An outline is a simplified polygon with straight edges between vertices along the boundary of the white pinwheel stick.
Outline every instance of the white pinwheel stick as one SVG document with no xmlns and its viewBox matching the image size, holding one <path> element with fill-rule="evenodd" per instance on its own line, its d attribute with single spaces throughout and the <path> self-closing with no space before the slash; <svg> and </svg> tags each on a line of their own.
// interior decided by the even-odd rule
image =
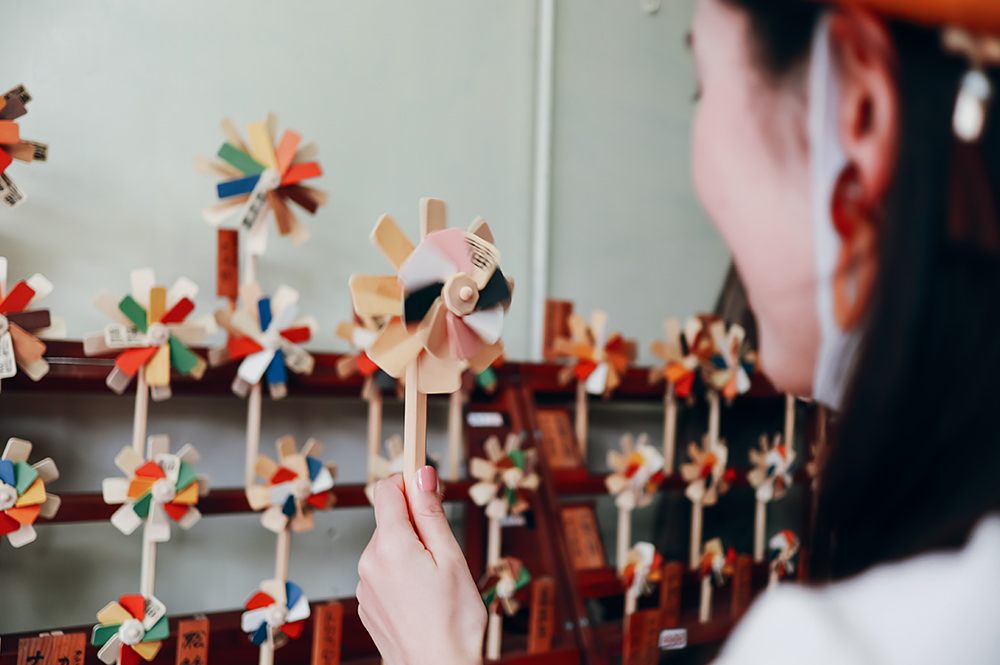
<svg viewBox="0 0 1000 665">
<path fill-rule="evenodd" d="M 449 396 L 448 428 L 449 456 L 447 480 L 454 482 L 459 480 L 459 472 L 463 456 L 464 441 L 463 414 L 464 405 L 468 400 L 468 394 L 464 388 L 460 388 Z"/>
</svg>

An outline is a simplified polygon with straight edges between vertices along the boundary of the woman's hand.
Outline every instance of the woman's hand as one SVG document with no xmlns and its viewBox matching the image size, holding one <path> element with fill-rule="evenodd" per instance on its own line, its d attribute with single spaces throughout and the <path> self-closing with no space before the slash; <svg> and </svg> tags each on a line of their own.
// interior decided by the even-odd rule
<svg viewBox="0 0 1000 665">
<path fill-rule="evenodd" d="M 454 537 L 444 513 L 437 474 L 431 466 L 419 470 L 404 492 L 402 477 L 396 476 L 379 482 L 374 491 L 376 530 L 359 563 L 360 581 L 357 588 L 360 618 L 372 637 L 387 665 L 471 665 L 481 663 L 486 610 L 461 549 Z"/>
</svg>

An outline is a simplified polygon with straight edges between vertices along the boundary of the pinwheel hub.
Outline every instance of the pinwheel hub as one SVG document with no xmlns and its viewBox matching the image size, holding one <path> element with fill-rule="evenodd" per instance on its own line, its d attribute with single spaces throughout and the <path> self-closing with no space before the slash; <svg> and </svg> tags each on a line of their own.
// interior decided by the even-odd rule
<svg viewBox="0 0 1000 665">
<path fill-rule="evenodd" d="M 473 277 L 465 273 L 456 273 L 447 279 L 442 290 L 444 301 L 448 310 L 457 316 L 466 316 L 474 311 L 479 299 L 479 291 Z"/>
<path fill-rule="evenodd" d="M 311 484 L 307 479 L 300 478 L 291 483 L 292 494 L 299 500 L 303 500 L 309 497 L 312 493 L 311 488 Z"/>
<path fill-rule="evenodd" d="M 15 506 L 18 496 L 17 492 L 15 488 L 0 481 L 0 511 L 6 510 Z"/>
<path fill-rule="evenodd" d="M 262 338 L 265 348 L 272 349 L 277 349 L 280 345 L 280 332 L 272 327 L 263 333 Z"/>
<path fill-rule="evenodd" d="M 0 335 L 7 333 L 9 329 L 9 325 L 8 320 L 4 315 L 0 314 Z"/>
<path fill-rule="evenodd" d="M 169 331 L 166 325 L 161 323 L 155 323 L 149 326 L 147 333 L 148 340 L 152 346 L 162 346 L 168 343 L 169 337 Z"/>
<path fill-rule="evenodd" d="M 156 481 L 151 488 L 152 495 L 154 500 L 160 503 L 168 503 L 174 499 L 176 493 L 175 484 L 164 478 Z"/>
<path fill-rule="evenodd" d="M 143 641 L 145 634 L 145 630 L 142 622 L 136 619 L 130 619 L 119 626 L 118 634 L 119 638 L 123 644 L 131 646 L 139 643 Z"/>
<path fill-rule="evenodd" d="M 259 184 L 260 186 L 267 191 L 272 191 L 278 188 L 281 183 L 281 175 L 276 169 L 267 169 L 260 175 Z"/>
<path fill-rule="evenodd" d="M 509 598 L 513 597 L 516 590 L 515 580 L 511 577 L 507 576 L 502 576 L 498 581 L 496 587 L 497 596 L 504 598 Z"/>
<path fill-rule="evenodd" d="M 266 615 L 266 620 L 267 624 L 273 627 L 278 627 L 284 625 L 286 621 L 288 612 L 286 607 L 278 603 L 276 603 L 268 607 Z"/>
</svg>

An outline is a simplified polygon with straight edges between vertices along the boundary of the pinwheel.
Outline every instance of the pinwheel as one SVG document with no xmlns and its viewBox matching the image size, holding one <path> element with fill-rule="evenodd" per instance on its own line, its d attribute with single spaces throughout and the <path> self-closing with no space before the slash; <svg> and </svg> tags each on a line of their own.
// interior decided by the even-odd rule
<svg viewBox="0 0 1000 665">
<path fill-rule="evenodd" d="M 698 568 L 701 585 L 701 597 L 699 615 L 699 621 L 703 623 L 711 619 L 712 592 L 712 585 L 713 579 L 717 586 L 722 586 L 733 573 L 736 559 L 736 553 L 734 548 L 724 549 L 721 539 L 716 538 L 706 542 L 700 559 Z"/>
<path fill-rule="evenodd" d="M 794 573 L 800 548 L 800 542 L 796 534 L 789 530 L 782 530 L 769 540 L 769 547 L 774 553 L 770 565 L 769 584 L 774 585 L 782 578 Z"/>
<path fill-rule="evenodd" d="M 704 506 L 716 505 L 720 495 L 727 491 L 735 473 L 726 469 L 728 450 L 723 439 L 712 443 L 707 434 L 703 439 L 704 450 L 693 443 L 689 444 L 689 452 L 690 461 L 682 465 L 680 470 L 682 477 L 688 484 L 684 495 L 692 502 L 692 530 L 690 548 L 690 566 L 696 568 L 701 548 L 703 513 Z"/>
<path fill-rule="evenodd" d="M 268 645 L 273 649 L 282 643 L 275 644 L 279 634 L 295 639 L 301 636 L 305 626 L 305 621 L 310 615 L 309 603 L 301 587 L 289 581 L 269 580 L 261 583 L 259 590 L 252 595 L 246 604 L 246 611 L 241 616 L 241 627 L 244 632 L 248 633 L 251 641 L 258 646 Z"/>
<path fill-rule="evenodd" d="M 510 514 L 522 513 L 529 508 L 528 500 L 525 491 L 538 489 L 539 477 L 535 471 L 536 455 L 535 450 L 521 451 L 521 437 L 512 433 L 507 435 L 504 447 L 501 448 L 499 438 L 495 436 L 490 437 L 483 445 L 487 458 L 471 458 L 470 463 L 470 475 L 478 480 L 470 489 L 469 494 L 475 504 L 485 507 L 486 515 L 492 520 L 502 520 Z"/>
<path fill-rule="evenodd" d="M 708 330 L 714 344 L 714 353 L 709 364 L 705 366 L 704 377 L 707 385 L 730 401 L 740 394 L 747 392 L 751 386 L 750 376 L 753 372 L 756 364 L 756 352 L 749 348 L 745 340 L 746 332 L 739 324 L 731 324 L 727 330 L 725 324 L 719 320 L 710 322 Z"/>
<path fill-rule="evenodd" d="M 375 455 L 368 463 L 373 476 L 365 486 L 365 493 L 370 503 L 374 506 L 374 488 L 378 481 L 403 472 L 403 441 L 401 436 L 395 435 L 386 440 L 385 447 L 389 457 Z"/>
<path fill-rule="evenodd" d="M 138 269 L 131 272 L 131 294 L 119 299 L 106 290 L 100 293 L 93 304 L 113 320 L 102 333 L 88 336 L 83 342 L 86 355 L 100 355 L 125 349 L 116 357 L 115 366 L 105 382 L 114 392 L 122 394 L 134 377 L 139 376 L 141 393 L 148 384 L 153 400 L 160 401 L 171 397 L 170 372 L 171 366 L 185 376 L 201 379 L 207 363 L 190 349 L 189 345 L 202 343 L 216 329 L 210 316 L 186 322 L 194 307 L 193 300 L 199 290 L 196 284 L 181 276 L 169 290 L 157 284 L 152 269 Z"/>
<path fill-rule="evenodd" d="M 109 665 L 136 665 L 142 660 L 151 661 L 157 656 L 164 640 L 169 637 L 169 626 L 164 605 L 154 597 L 134 594 L 120 596 L 119 602 L 111 602 L 97 614 L 98 624 L 93 629 L 91 643 L 99 648 L 98 658 Z"/>
<path fill-rule="evenodd" d="M 238 226 L 247 229 L 247 258 L 260 256 L 267 250 L 267 213 L 273 211 L 279 235 L 290 237 L 296 245 L 305 242 L 310 236 L 291 209 L 289 202 L 293 202 L 312 215 L 328 201 L 328 193 L 302 184 L 323 174 L 315 158 L 318 152 L 315 144 L 301 145 L 301 134 L 287 128 L 276 145 L 277 118 L 269 113 L 265 122 L 252 122 L 247 125 L 249 148 L 229 118 L 222 120 L 221 127 L 227 139 L 217 153 L 219 161 L 199 157 L 195 159 L 195 168 L 203 173 L 227 178 L 217 185 L 218 202 L 203 210 L 203 218 L 214 226 L 220 225 L 237 212 Z M 255 270 L 248 273 L 249 281 L 256 281 Z"/>
<path fill-rule="evenodd" d="M 310 340 L 319 325 L 313 317 L 297 319 L 299 292 L 287 286 L 280 286 L 272 298 L 261 295 L 259 285 L 249 284 L 240 289 L 245 307 L 234 311 L 225 308 L 216 310 L 215 321 L 230 334 L 225 349 L 214 350 L 208 357 L 213 367 L 230 361 L 241 361 L 231 390 L 240 397 L 246 397 L 253 386 L 263 381 L 267 383 L 272 399 L 283 399 L 287 394 L 287 369 L 298 374 L 311 374 L 315 365 L 313 357 L 299 345 Z"/>
<path fill-rule="evenodd" d="M 247 486 L 246 494 L 251 508 L 256 511 L 263 511 L 261 522 L 264 527 L 276 533 L 280 533 L 289 527 L 296 532 L 311 530 L 314 525 L 313 511 L 317 509 L 328 509 L 333 505 L 335 498 L 332 490 L 336 473 L 336 464 L 324 465 L 315 455 L 321 455 L 321 444 L 314 439 L 309 439 L 300 453 L 296 451 L 294 437 L 287 436 L 277 441 L 277 449 L 279 458 L 277 462 L 264 455 L 257 457 L 256 473 L 266 483 Z"/>
<path fill-rule="evenodd" d="M 486 641 L 486 659 L 491 660 L 499 659 L 503 615 L 500 610 L 511 617 L 518 611 L 520 604 L 515 597 L 517 592 L 527 586 L 531 581 L 530 573 L 520 560 L 512 557 L 504 557 L 488 565 L 485 576 L 480 582 L 483 600 L 488 610 L 488 621 Z"/>
<path fill-rule="evenodd" d="M 500 339 L 504 314 L 512 297 L 512 284 L 499 268 L 499 253 L 488 225 L 480 217 L 466 230 L 446 228 L 445 203 L 432 199 L 421 199 L 421 242 L 416 248 L 388 215 L 381 217 L 372 233 L 372 241 L 382 250 L 399 273 L 394 276 L 352 275 L 350 285 L 354 307 L 361 317 L 392 317 L 366 352 L 372 361 L 396 379 L 406 374 L 406 410 L 404 422 L 405 478 L 406 482 L 426 460 L 426 394 L 452 393 L 460 388 L 463 361 L 476 373 L 486 370 L 504 351 Z"/>
<path fill-rule="evenodd" d="M 661 577 L 663 561 L 661 556 L 652 544 L 647 542 L 639 542 L 628 549 L 623 566 L 620 569 L 620 577 L 626 592 L 625 614 L 626 618 L 635 612 L 638 598 L 649 593 L 652 588 L 652 584 L 660 581 Z"/>
<path fill-rule="evenodd" d="M 664 433 L 663 455 L 665 460 L 665 475 L 673 474 L 676 438 L 677 398 L 691 400 L 694 387 L 699 375 L 697 371 L 699 363 L 698 357 L 692 351 L 685 335 L 689 330 L 693 339 L 701 324 L 697 318 L 689 318 L 686 326 L 686 330 L 683 334 L 677 319 L 668 319 L 664 326 L 666 337 L 665 341 L 657 340 L 652 343 L 650 351 L 664 361 L 664 365 L 653 368 L 650 373 L 650 382 L 654 383 L 662 378 L 666 380 Z"/>
<path fill-rule="evenodd" d="M 15 120 L 27 114 L 26 104 L 31 101 L 32 97 L 22 84 L 6 92 L 0 100 L 0 198 L 8 207 L 15 208 L 22 204 L 27 197 L 12 181 L 7 170 L 13 159 L 25 162 L 38 161 L 47 161 L 48 145 L 24 139 L 20 135 L 20 129 Z"/>
<path fill-rule="evenodd" d="M 43 335 L 52 337 L 57 328 L 64 328 L 64 324 L 52 318 L 48 309 L 37 306 L 52 290 L 53 286 L 43 275 L 37 274 L 18 282 L 7 291 L 7 259 L 0 256 L 0 380 L 16 375 L 18 367 L 33 381 L 38 381 L 49 372 L 49 364 L 43 357 L 47 347 L 39 337 Z"/>
<path fill-rule="evenodd" d="M 589 326 L 581 315 L 573 314 L 567 319 L 571 337 L 561 337 L 554 340 L 553 349 L 556 356 L 575 359 L 575 363 L 564 367 L 556 377 L 561 385 L 567 384 L 575 377 L 577 381 L 576 406 L 576 435 L 584 457 L 586 458 L 588 414 L 587 394 L 609 396 L 618 386 L 634 354 L 634 348 L 624 340 L 620 333 L 607 334 L 607 313 L 596 309 L 591 315 L 591 322 Z"/>
<path fill-rule="evenodd" d="M 182 529 L 189 529 L 200 520 L 201 515 L 196 506 L 200 497 L 208 494 L 208 478 L 196 476 L 193 467 L 201 458 L 192 444 L 186 444 L 174 454 L 169 453 L 169 436 L 155 434 L 148 439 L 148 455 L 145 459 L 130 446 L 123 448 L 115 458 L 116 465 L 127 478 L 108 478 L 103 481 L 102 489 L 104 501 L 109 504 L 123 504 L 112 516 L 111 523 L 123 533 L 129 535 L 145 522 L 144 538 L 153 542 L 167 542 L 171 536 L 170 521 L 176 522 Z"/>
<path fill-rule="evenodd" d="M 23 439 L 9 438 L 0 460 L 0 537 L 6 535 L 12 547 L 19 548 L 34 541 L 37 535 L 33 525 L 39 517 L 50 519 L 54 517 L 60 506 L 60 497 L 47 493 L 47 485 L 59 478 L 58 470 L 52 458 L 45 458 L 32 465 L 27 464 L 33 445 Z"/>
<path fill-rule="evenodd" d="M 622 573 L 626 564 L 627 553 L 631 543 L 631 516 L 633 509 L 651 505 L 655 493 L 663 477 L 663 458 L 659 451 L 648 444 L 648 435 L 644 433 L 639 436 L 637 446 L 631 434 L 625 434 L 621 439 L 621 452 L 610 450 L 606 460 L 613 473 L 604 478 L 608 492 L 615 496 L 615 502 L 618 509 L 617 560 L 618 572 Z"/>
<path fill-rule="evenodd" d="M 758 502 L 766 502 L 783 497 L 793 482 L 792 472 L 796 455 L 782 444 L 781 435 L 775 435 L 769 446 L 767 435 L 761 434 L 759 441 L 759 449 L 750 449 L 749 454 L 749 459 L 753 468 L 747 474 L 748 483 L 756 489 L 756 497 Z"/>
</svg>

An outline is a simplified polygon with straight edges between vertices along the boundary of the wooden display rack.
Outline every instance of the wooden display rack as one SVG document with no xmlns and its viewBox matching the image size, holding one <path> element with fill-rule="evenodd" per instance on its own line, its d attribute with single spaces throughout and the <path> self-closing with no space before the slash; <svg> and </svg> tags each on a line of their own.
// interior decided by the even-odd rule
<svg viewBox="0 0 1000 665">
<path fill-rule="evenodd" d="M 552 577 L 555 586 L 554 621 L 550 647 L 542 653 L 528 653 L 529 588 L 524 590 L 523 610 L 505 621 L 501 662 L 520 665 L 603 665 L 621 660 L 623 632 L 620 620 L 593 626 L 586 607 L 591 600 L 604 604 L 605 616 L 614 616 L 615 604 L 621 605 L 622 587 L 612 567 L 576 569 L 563 526 L 562 509 L 575 506 L 592 511 L 592 504 L 566 504 L 559 497 L 605 494 L 604 481 L 578 464 L 568 465 L 566 459 L 552 459 L 552 440 L 540 403 L 572 402 L 573 389 L 558 385 L 556 365 L 509 363 L 497 369 L 499 388 L 493 397 L 474 392 L 466 412 L 493 412 L 502 414 L 502 427 L 465 427 L 466 459 L 482 454 L 482 445 L 491 435 L 521 434 L 524 449 L 537 449 L 542 486 L 531 496 L 531 511 L 525 526 L 505 527 L 504 554 L 522 559 L 534 579 Z M 20 375 L 4 381 L 4 390 L 32 393 L 64 392 L 108 395 L 104 381 L 112 360 L 85 357 L 80 342 L 51 342 L 48 349 L 49 375 L 37 384 Z M 736 620 L 728 607 L 732 595 L 727 591 L 717 594 L 715 620 L 701 625 L 697 621 L 698 574 L 687 569 L 673 577 L 675 591 L 679 577 L 680 611 L 662 612 L 665 622 L 649 621 L 647 628 L 685 627 L 688 646 L 719 642 L 728 635 Z M 208 660 L 215 663 L 255 662 L 258 649 L 240 628 L 241 609 L 208 614 L 210 629 Z M 289 376 L 290 399 L 300 396 L 340 396 L 358 398 L 363 380 L 358 376 L 341 379 L 335 370 L 340 355 L 315 353 L 315 370 L 310 376 Z M 484 513 L 468 498 L 469 480 L 447 483 L 445 501 L 465 504 L 465 552 L 472 576 L 478 578 L 484 571 L 487 520 Z M 343 598 L 341 662 L 356 664 L 380 662 L 377 651 L 360 622 L 355 598 Z M 104 503 L 100 492 L 60 493 L 64 502 L 53 523 L 107 520 L 115 508 Z M 175 394 L 212 395 L 233 399 L 230 387 L 236 370 L 235 366 L 210 369 L 200 382 L 176 376 L 172 379 Z M 198 505 L 207 517 L 251 512 L 242 487 L 213 489 Z M 662 386 L 649 385 L 647 369 L 630 369 L 613 400 L 663 402 Z M 309 662 L 313 640 L 311 619 L 303 635 L 276 653 L 277 662 Z M 335 509 L 368 507 L 363 485 L 337 484 Z M 0 640 L 0 665 L 16 665 L 19 640 L 37 636 L 37 632 L 5 635 Z M 170 617 L 171 634 L 153 663 L 176 663 L 178 622 L 190 617 Z M 751 567 L 750 588 L 754 593 L 766 585 L 768 574 L 766 563 Z M 758 382 L 750 392 L 750 399 L 784 400 L 764 382 Z M 685 483 L 675 474 L 665 479 L 661 492 L 681 491 Z M 795 475 L 804 488 L 806 505 L 811 505 L 810 485 L 803 471 Z M 661 593 L 654 593 L 642 601 L 640 610 L 659 606 Z M 51 630 L 90 633 L 91 625 L 79 627 L 47 627 Z M 86 663 L 97 663 L 96 648 L 87 646 Z M 735 485 L 746 485 L 745 473 L 738 475 Z M 750 594 L 736 602 L 746 608 Z M 331 601 L 312 602 L 313 610 Z M 802 531 L 808 533 L 808 509 Z M 645 654 L 651 663 L 658 652 Z M 568 448 L 556 456 L 573 455 Z"/>
</svg>

